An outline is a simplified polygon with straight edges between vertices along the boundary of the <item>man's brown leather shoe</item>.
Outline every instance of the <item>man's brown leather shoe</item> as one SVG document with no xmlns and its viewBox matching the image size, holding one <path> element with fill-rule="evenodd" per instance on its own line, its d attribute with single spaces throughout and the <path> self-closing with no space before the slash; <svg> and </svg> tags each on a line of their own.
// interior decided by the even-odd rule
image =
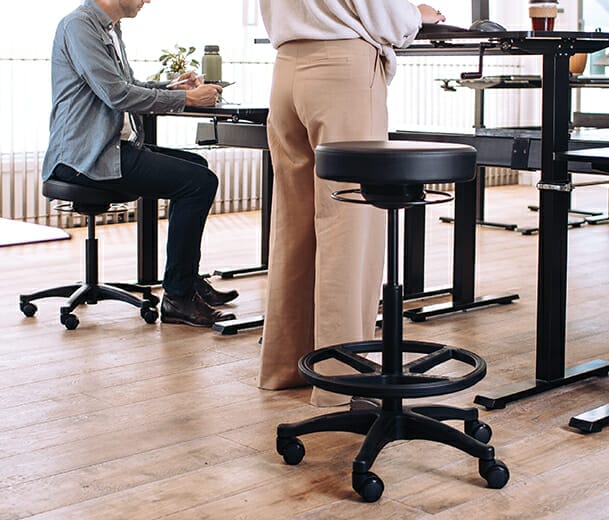
<svg viewBox="0 0 609 520">
<path fill-rule="evenodd" d="M 164 293 L 161 305 L 161 320 L 163 323 L 186 324 L 193 326 L 204 327 L 210 327 L 216 322 L 235 319 L 235 315 L 231 313 L 223 313 L 209 306 L 202 298 L 196 290 L 189 296 L 178 298 L 174 298 Z"/>
<path fill-rule="evenodd" d="M 217 290 L 202 276 L 198 276 L 195 282 L 195 289 L 207 304 L 213 307 L 225 304 L 237 298 L 239 294 L 236 290 L 232 290 L 225 292 Z"/>
</svg>

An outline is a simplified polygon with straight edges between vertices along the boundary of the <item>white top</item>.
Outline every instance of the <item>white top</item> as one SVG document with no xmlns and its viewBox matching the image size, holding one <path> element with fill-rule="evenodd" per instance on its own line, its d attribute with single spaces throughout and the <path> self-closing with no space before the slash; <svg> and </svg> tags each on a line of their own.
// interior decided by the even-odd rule
<svg viewBox="0 0 609 520">
<path fill-rule="evenodd" d="M 405 47 L 413 41 L 421 26 L 421 15 L 417 6 L 406 0 L 260 0 L 260 9 L 265 26 L 272 44 L 276 48 L 284 43 L 295 40 L 329 40 L 361 38 L 380 49 L 388 83 L 390 83 L 396 72 L 396 57 L 393 47 Z"/>
</svg>

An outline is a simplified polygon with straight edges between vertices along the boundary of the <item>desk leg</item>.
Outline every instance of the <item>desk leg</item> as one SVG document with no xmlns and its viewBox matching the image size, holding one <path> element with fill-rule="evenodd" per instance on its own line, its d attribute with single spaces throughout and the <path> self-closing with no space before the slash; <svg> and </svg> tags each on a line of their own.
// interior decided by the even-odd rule
<svg viewBox="0 0 609 520">
<path fill-rule="evenodd" d="M 261 202 L 262 206 L 261 215 L 261 263 L 260 267 L 229 271 L 215 271 L 215 274 L 220 275 L 224 278 L 231 278 L 236 275 L 241 274 L 263 273 L 268 269 L 269 249 L 270 227 L 270 221 L 272 197 L 273 172 L 270 154 L 268 150 L 263 150 L 262 179 L 262 192 Z M 264 322 L 264 316 L 259 315 L 249 317 L 230 320 L 215 323 L 212 327 L 214 331 L 219 332 L 223 335 L 232 335 L 237 334 L 239 330 L 261 327 Z"/>
<path fill-rule="evenodd" d="M 478 197 L 476 207 L 476 223 L 481 226 L 494 227 L 510 231 L 516 230 L 518 226 L 515 224 L 500 223 L 487 221 L 485 219 L 485 200 L 486 168 L 482 166 L 478 166 L 477 169 L 476 181 L 477 197 Z M 440 221 L 447 223 L 454 223 L 454 218 L 450 217 L 440 217 Z"/>
<path fill-rule="evenodd" d="M 428 317 L 462 311 L 494 304 L 507 304 L 519 298 L 518 294 L 494 295 L 474 297 L 475 283 L 476 195 L 476 181 L 464 183 L 456 183 L 455 188 L 455 219 L 453 249 L 453 276 L 452 301 L 406 310 L 403 315 L 415 321 L 423 321 Z"/>
<path fill-rule="evenodd" d="M 561 101 L 560 93 L 568 91 L 569 57 L 566 53 L 550 53 L 543 55 L 542 119 L 542 153 L 539 216 L 539 233 L 536 362 L 536 372 L 534 380 L 507 386 L 486 396 L 476 395 L 475 402 L 489 408 L 504 408 L 507 403 L 594 376 L 606 376 L 609 372 L 609 362 L 597 359 L 565 370 L 567 268 L 568 214 L 570 197 L 567 163 L 564 159 L 555 159 L 557 153 L 566 151 L 568 147 L 569 110 L 567 104 Z"/>
<path fill-rule="evenodd" d="M 137 249 L 138 263 L 137 282 L 141 285 L 158 285 L 160 282 L 158 274 L 158 202 L 154 200 L 139 198 L 137 205 L 137 239 L 138 245 Z"/>
<path fill-rule="evenodd" d="M 215 270 L 214 274 L 226 279 L 241 275 L 256 274 L 263 274 L 268 270 L 270 223 L 272 196 L 273 174 L 272 164 L 269 150 L 262 150 L 262 168 L 261 219 L 261 238 L 260 265 L 252 267 L 232 270 Z"/>
<path fill-rule="evenodd" d="M 160 284 L 160 279 L 158 273 L 158 201 L 140 198 L 137 203 L 137 253 L 138 261 L 137 282 L 141 285 L 156 285 Z M 152 114 L 144 116 L 143 120 L 146 143 L 155 145 L 157 142 L 157 119 L 156 115 Z"/>
<path fill-rule="evenodd" d="M 403 263 L 404 267 L 403 271 L 404 301 L 452 293 L 452 287 L 443 287 L 433 288 L 425 290 L 424 285 L 425 236 L 426 221 L 425 206 L 414 206 L 404 212 L 405 223 L 404 228 L 404 254 Z"/>
</svg>

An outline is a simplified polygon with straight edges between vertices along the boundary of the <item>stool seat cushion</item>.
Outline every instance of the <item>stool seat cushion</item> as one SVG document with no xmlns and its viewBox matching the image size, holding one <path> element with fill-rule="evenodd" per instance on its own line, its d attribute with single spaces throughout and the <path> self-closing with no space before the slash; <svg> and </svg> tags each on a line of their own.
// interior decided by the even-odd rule
<svg viewBox="0 0 609 520">
<path fill-rule="evenodd" d="M 351 141 L 320 144 L 315 151 L 316 173 L 320 178 L 333 181 L 358 183 L 364 185 L 392 185 L 448 183 L 469 181 L 475 178 L 476 150 L 472 146 L 458 144 L 416 141 Z"/>
<path fill-rule="evenodd" d="M 50 179 L 44 182 L 43 181 L 42 192 L 46 198 L 75 202 L 81 204 L 99 206 L 106 206 L 115 203 L 121 203 L 133 201 L 137 199 L 137 195 L 123 193 L 110 190 L 96 188 L 74 184 L 55 179 Z"/>
</svg>

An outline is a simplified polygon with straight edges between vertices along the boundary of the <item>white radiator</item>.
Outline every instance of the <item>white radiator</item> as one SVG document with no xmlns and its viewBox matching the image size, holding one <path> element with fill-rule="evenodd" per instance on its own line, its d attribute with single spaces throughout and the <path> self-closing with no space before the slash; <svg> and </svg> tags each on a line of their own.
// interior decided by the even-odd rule
<svg viewBox="0 0 609 520">
<path fill-rule="evenodd" d="M 256 210 L 260 209 L 261 191 L 262 152 L 258 150 L 227 148 L 211 148 L 200 152 L 207 158 L 211 170 L 215 172 L 219 180 L 218 192 L 212 209 L 212 213 L 226 213 Z"/>
</svg>

